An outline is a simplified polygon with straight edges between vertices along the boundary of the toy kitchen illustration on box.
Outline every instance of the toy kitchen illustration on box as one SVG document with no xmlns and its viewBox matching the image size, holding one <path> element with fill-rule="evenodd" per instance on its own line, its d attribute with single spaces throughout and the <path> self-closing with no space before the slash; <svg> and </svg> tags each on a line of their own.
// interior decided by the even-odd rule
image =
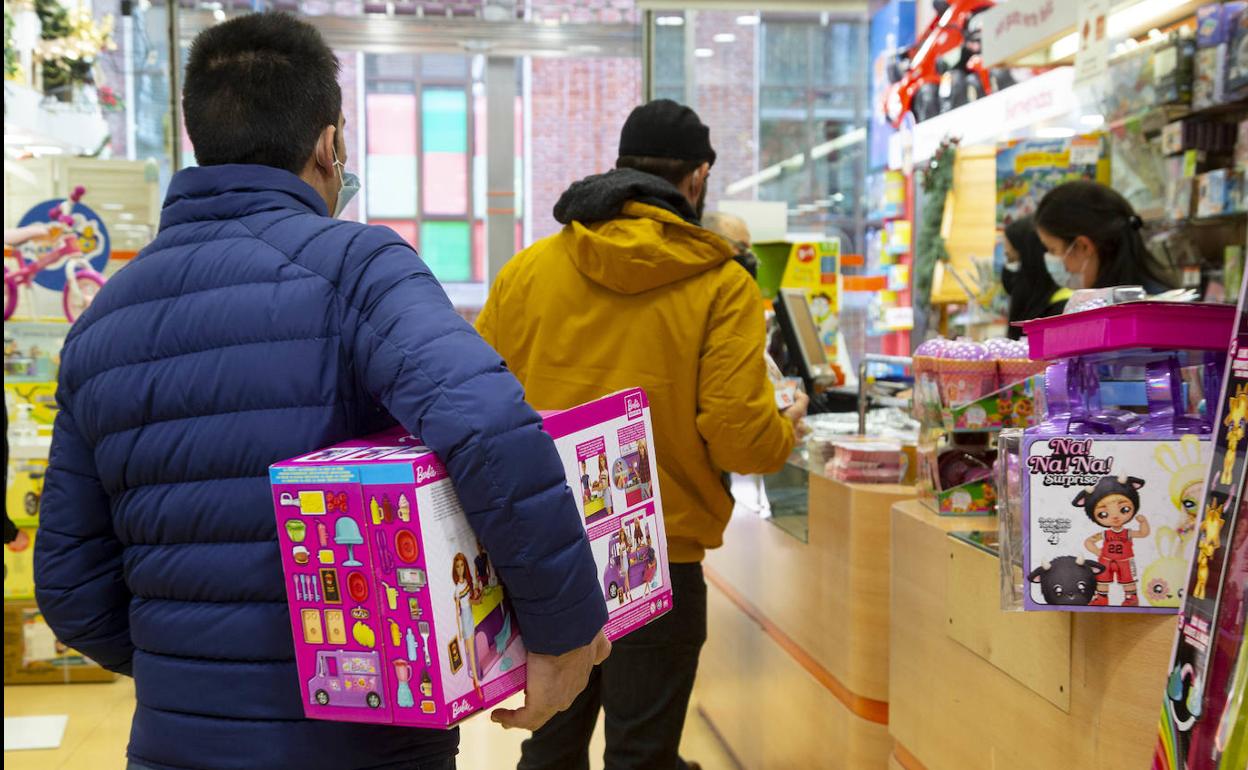
<svg viewBox="0 0 1248 770">
<path fill-rule="evenodd" d="M 526 655 L 515 613 L 487 553 L 470 528 L 445 468 L 433 452 L 400 428 L 274 464 L 270 474 L 305 712 L 309 718 L 445 728 L 524 689 Z M 590 540 L 609 613 L 606 635 L 614 640 L 666 613 L 672 604 L 656 462 L 648 449 L 654 436 L 645 392 L 632 389 L 566 411 L 543 413 L 544 429 L 554 438 Z"/>
</svg>

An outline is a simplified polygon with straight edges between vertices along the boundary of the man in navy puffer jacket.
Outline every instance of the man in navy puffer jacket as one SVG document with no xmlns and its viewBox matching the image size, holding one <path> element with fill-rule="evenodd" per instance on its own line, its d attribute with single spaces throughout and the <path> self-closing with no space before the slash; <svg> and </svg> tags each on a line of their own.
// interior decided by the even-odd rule
<svg viewBox="0 0 1248 770">
<path fill-rule="evenodd" d="M 390 230 L 332 219 L 351 187 L 346 173 L 336 58 L 313 28 L 287 15 L 267 14 L 238 18 L 202 33 L 190 52 L 184 95 L 185 121 L 201 167 L 178 172 L 170 184 L 157 239 L 108 283 L 72 330 L 62 352 L 57 418 L 36 549 L 37 599 L 58 638 L 113 670 L 135 676 L 137 700 L 129 752 L 132 767 L 324 770 L 453 768 L 459 733 L 304 720 L 267 473 L 270 463 L 400 423 L 443 457 L 471 522 L 510 592 L 530 656 L 526 707 L 493 714 L 504 725 L 533 729 L 571 702 L 610 647 L 601 633 L 607 615 L 592 556 L 555 448 L 501 360 L 454 311 L 440 286 L 414 251 Z"/>
</svg>

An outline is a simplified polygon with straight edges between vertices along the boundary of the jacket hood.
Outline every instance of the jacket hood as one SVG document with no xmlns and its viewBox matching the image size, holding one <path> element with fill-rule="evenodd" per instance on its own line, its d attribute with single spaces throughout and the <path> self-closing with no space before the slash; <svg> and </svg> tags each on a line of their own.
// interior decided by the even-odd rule
<svg viewBox="0 0 1248 770">
<path fill-rule="evenodd" d="M 689 202 L 673 185 L 658 177 L 629 169 L 619 169 L 576 182 L 561 197 L 554 210 L 555 219 L 566 226 L 561 237 L 570 239 L 569 256 L 579 271 L 592 281 L 619 293 L 636 294 L 685 279 L 716 267 L 734 256 L 735 250 L 726 240 L 701 227 Z"/>
</svg>

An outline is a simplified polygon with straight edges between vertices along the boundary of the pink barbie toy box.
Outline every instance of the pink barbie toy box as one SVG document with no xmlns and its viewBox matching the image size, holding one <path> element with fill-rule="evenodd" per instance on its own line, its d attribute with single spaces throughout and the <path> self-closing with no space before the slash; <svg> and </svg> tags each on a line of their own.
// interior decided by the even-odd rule
<svg viewBox="0 0 1248 770">
<path fill-rule="evenodd" d="M 419 441 L 398 428 L 274 464 L 270 475 L 305 715 L 318 719 L 445 728 L 524 689 L 526 655 L 515 613 L 486 553 L 469 526 L 443 464 Z M 555 439 L 589 535 L 609 613 L 607 636 L 615 640 L 670 610 L 672 601 L 657 470 L 651 451 L 653 430 L 645 392 L 631 389 L 569 410 L 543 414 L 545 430 Z"/>
</svg>

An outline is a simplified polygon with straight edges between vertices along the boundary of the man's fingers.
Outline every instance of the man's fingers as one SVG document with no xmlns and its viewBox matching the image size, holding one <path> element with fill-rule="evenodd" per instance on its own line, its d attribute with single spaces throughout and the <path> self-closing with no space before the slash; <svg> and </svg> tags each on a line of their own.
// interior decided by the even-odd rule
<svg viewBox="0 0 1248 770">
<path fill-rule="evenodd" d="M 526 729 L 534 732 L 547 722 L 556 712 L 546 709 L 535 709 L 526 705 L 518 709 L 497 709 L 492 712 L 491 720 L 507 729 Z"/>
<path fill-rule="evenodd" d="M 598 646 L 595 657 L 594 666 L 599 665 L 605 661 L 609 656 L 612 650 L 612 646 L 611 642 L 603 637 L 603 643 Z"/>
</svg>

